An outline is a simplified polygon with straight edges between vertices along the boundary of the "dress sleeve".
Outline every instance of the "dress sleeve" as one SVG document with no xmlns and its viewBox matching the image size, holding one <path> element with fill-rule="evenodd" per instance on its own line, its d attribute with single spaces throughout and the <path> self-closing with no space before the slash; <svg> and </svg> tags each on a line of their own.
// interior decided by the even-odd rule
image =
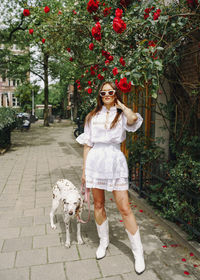
<svg viewBox="0 0 200 280">
<path fill-rule="evenodd" d="M 126 131 L 130 132 L 134 132 L 139 129 L 142 124 L 143 120 L 142 116 L 138 113 L 136 113 L 136 114 L 138 118 L 136 122 L 133 123 L 135 124 L 129 125 L 127 123 L 127 118 L 123 112 L 122 116 L 123 126 Z"/>
<path fill-rule="evenodd" d="M 80 134 L 76 139 L 76 141 L 80 144 L 84 145 L 85 144 L 91 147 L 93 147 L 94 144 L 92 143 L 91 138 L 91 121 L 89 125 L 86 121 L 86 123 L 84 127 L 84 133 Z"/>
</svg>

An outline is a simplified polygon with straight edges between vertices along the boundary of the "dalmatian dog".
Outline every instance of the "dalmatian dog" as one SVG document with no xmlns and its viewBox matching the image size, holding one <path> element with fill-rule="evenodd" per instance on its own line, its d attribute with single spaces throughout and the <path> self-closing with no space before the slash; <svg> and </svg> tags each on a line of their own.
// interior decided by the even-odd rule
<svg viewBox="0 0 200 280">
<path fill-rule="evenodd" d="M 54 223 L 53 218 L 54 220 L 54 215 L 59 205 L 60 201 L 62 201 L 63 202 L 64 220 L 66 227 L 66 240 L 65 245 L 68 249 L 70 246 L 70 233 L 69 229 L 70 225 L 70 221 L 73 217 L 77 219 L 77 238 L 78 244 L 82 244 L 84 243 L 81 236 L 81 232 L 80 217 L 82 212 L 83 206 L 83 199 L 82 199 L 80 194 L 76 187 L 70 181 L 66 179 L 62 179 L 57 181 L 53 188 L 53 193 L 52 206 L 50 214 L 50 221 L 51 227 L 52 229 L 56 229 L 56 225 Z"/>
</svg>

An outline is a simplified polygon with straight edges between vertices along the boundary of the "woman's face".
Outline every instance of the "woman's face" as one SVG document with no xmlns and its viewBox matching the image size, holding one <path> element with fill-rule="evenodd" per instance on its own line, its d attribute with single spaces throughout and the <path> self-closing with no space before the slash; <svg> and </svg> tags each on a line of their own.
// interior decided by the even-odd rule
<svg viewBox="0 0 200 280">
<path fill-rule="evenodd" d="M 111 96 L 109 93 L 109 92 L 114 91 L 114 90 L 110 84 L 105 84 L 102 89 L 101 92 L 106 92 L 105 96 L 103 96 L 101 97 L 104 104 L 105 105 L 109 105 L 113 106 L 115 103 L 116 95 L 114 94 Z"/>
</svg>

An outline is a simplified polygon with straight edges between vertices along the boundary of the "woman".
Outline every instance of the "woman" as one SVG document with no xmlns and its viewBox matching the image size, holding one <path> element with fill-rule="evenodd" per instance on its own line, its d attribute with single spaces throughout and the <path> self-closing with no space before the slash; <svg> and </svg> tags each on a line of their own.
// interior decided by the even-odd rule
<svg viewBox="0 0 200 280">
<path fill-rule="evenodd" d="M 101 87 L 97 99 L 97 107 L 87 115 L 83 134 L 76 138 L 79 143 L 84 145 L 82 182 L 87 188 L 91 188 L 94 201 L 94 214 L 100 243 L 96 253 L 96 258 L 99 259 L 105 257 L 107 248 L 109 244 L 109 230 L 108 221 L 104 207 L 105 199 L 104 190 L 112 191 L 115 199 L 116 204 L 122 216 L 126 231 L 130 240 L 132 250 L 135 260 L 135 270 L 139 275 L 145 270 L 145 266 L 143 254 L 143 248 L 140 237 L 139 229 L 134 215 L 129 204 L 128 193 L 128 169 L 126 159 L 120 148 L 120 143 L 124 141 L 126 137 L 126 131 L 136 131 L 141 125 L 143 120 L 139 113 L 135 113 L 124 105 L 118 92 L 116 85 L 110 82 L 104 82 Z"/>
</svg>

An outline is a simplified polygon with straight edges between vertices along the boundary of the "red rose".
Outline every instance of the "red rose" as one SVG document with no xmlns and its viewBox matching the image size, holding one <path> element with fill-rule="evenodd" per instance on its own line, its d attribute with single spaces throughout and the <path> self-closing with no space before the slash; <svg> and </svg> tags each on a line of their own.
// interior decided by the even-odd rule
<svg viewBox="0 0 200 280">
<path fill-rule="evenodd" d="M 110 55 L 108 58 L 109 61 L 113 61 L 114 57 L 113 59 L 113 56 Z"/>
<path fill-rule="evenodd" d="M 105 56 L 106 52 L 107 51 L 102 50 L 101 53 L 102 51 L 102 56 Z"/>
<path fill-rule="evenodd" d="M 113 27 L 114 31 L 121 34 L 122 33 L 126 30 L 126 24 L 121 18 L 115 17 L 113 21 Z"/>
<path fill-rule="evenodd" d="M 103 72 L 107 71 L 107 69 L 108 68 L 104 67 L 102 69 Z"/>
<path fill-rule="evenodd" d="M 92 88 L 88 88 L 88 94 L 91 94 L 92 92 Z"/>
<path fill-rule="evenodd" d="M 93 76 L 97 75 L 96 74 L 94 70 L 91 70 L 91 75 Z"/>
<path fill-rule="evenodd" d="M 71 49 L 69 48 L 66 49 L 68 50 L 66 51 L 71 52 Z"/>
<path fill-rule="evenodd" d="M 101 41 L 101 26 L 99 22 L 98 21 L 92 29 L 92 36 L 96 39 L 94 40 Z"/>
<path fill-rule="evenodd" d="M 109 60 L 110 54 L 110 52 L 106 51 L 105 54 L 105 58 Z"/>
<path fill-rule="evenodd" d="M 32 35 L 34 31 L 33 29 L 29 29 L 29 34 L 31 34 Z"/>
<path fill-rule="evenodd" d="M 69 59 L 72 63 L 73 59 L 71 56 Z"/>
<path fill-rule="evenodd" d="M 125 77 L 122 79 L 121 79 L 118 85 L 119 88 L 122 92 L 126 93 L 131 91 L 131 82 L 127 83 L 127 78 Z"/>
<path fill-rule="evenodd" d="M 88 85 L 90 85 L 91 87 L 92 83 L 91 81 L 90 81 L 88 81 Z"/>
<path fill-rule="evenodd" d="M 42 39 L 42 43 L 45 43 L 46 39 Z"/>
<path fill-rule="evenodd" d="M 90 71 L 86 70 L 85 73 L 88 73 Z"/>
<path fill-rule="evenodd" d="M 96 30 L 99 32 L 101 31 L 101 27 L 100 22 L 97 22 L 95 25 Z"/>
<path fill-rule="evenodd" d="M 89 49 L 92 50 L 94 49 L 94 44 L 92 43 L 89 44 Z"/>
<path fill-rule="evenodd" d="M 73 14 L 76 15 L 78 13 L 74 10 L 73 9 Z"/>
<path fill-rule="evenodd" d="M 48 6 L 45 6 L 44 11 L 45 13 L 49 13 L 50 9 Z"/>
<path fill-rule="evenodd" d="M 144 19 L 147 19 L 149 16 L 149 14 L 144 14 Z"/>
<path fill-rule="evenodd" d="M 79 83 L 77 87 L 79 89 L 81 89 L 81 85 Z"/>
<path fill-rule="evenodd" d="M 126 62 L 124 60 L 122 56 L 119 61 L 122 66 L 125 66 Z"/>
<path fill-rule="evenodd" d="M 105 64 L 109 64 L 110 62 L 111 61 L 107 60 L 106 59 Z"/>
<path fill-rule="evenodd" d="M 58 14 L 62 14 L 61 10 L 60 12 L 59 10 Z"/>
<path fill-rule="evenodd" d="M 119 84 L 117 78 L 115 81 L 115 86 L 116 84 L 117 88 L 119 88 Z"/>
<path fill-rule="evenodd" d="M 77 78 L 76 83 L 79 84 L 80 82 L 79 78 L 78 80 Z"/>
<path fill-rule="evenodd" d="M 87 5 L 87 9 L 89 13 L 97 12 L 99 5 L 99 1 L 98 0 L 96 1 L 94 0 L 90 0 Z"/>
<path fill-rule="evenodd" d="M 160 9 L 157 9 L 155 13 L 153 15 L 153 19 L 156 20 L 159 18 L 161 11 Z"/>
<path fill-rule="evenodd" d="M 115 69 L 114 67 L 112 71 L 114 76 L 116 76 L 118 74 L 118 70 L 116 66 Z"/>
<path fill-rule="evenodd" d="M 99 80 L 103 80 L 104 78 L 105 77 L 100 74 L 97 75 L 97 76 Z"/>
<path fill-rule="evenodd" d="M 154 47 L 156 46 L 156 43 L 153 41 L 149 41 L 148 44 L 149 46 Z"/>
<path fill-rule="evenodd" d="M 107 8 L 106 7 L 103 11 L 104 15 L 104 17 L 108 16 L 111 12 L 110 9 L 111 11 L 111 7 Z"/>
<path fill-rule="evenodd" d="M 30 15 L 30 11 L 28 9 L 24 9 L 23 14 L 25 16 L 29 16 Z"/>
<path fill-rule="evenodd" d="M 123 11 L 124 10 L 117 8 L 115 12 L 115 16 L 118 18 L 122 18 Z"/>
<path fill-rule="evenodd" d="M 151 10 L 151 8 L 147 8 L 143 11 L 148 14 L 149 14 Z"/>
</svg>

